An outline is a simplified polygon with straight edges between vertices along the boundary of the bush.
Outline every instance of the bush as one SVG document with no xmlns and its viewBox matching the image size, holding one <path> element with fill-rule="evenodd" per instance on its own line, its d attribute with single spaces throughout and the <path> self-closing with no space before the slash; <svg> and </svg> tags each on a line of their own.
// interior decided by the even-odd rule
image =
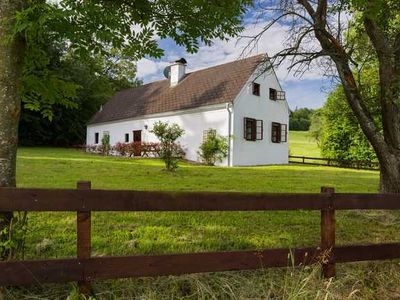
<svg viewBox="0 0 400 300">
<path fill-rule="evenodd" d="M 226 158 L 228 154 L 228 142 L 227 138 L 217 135 L 215 130 L 211 129 L 208 131 L 212 134 L 208 134 L 204 141 L 200 146 L 198 153 L 201 159 L 205 164 L 210 165 L 215 165 L 216 162 L 222 162 L 224 158 Z"/>
<path fill-rule="evenodd" d="M 142 153 L 142 142 L 130 142 L 132 143 L 127 143 L 127 153 L 129 157 L 135 156 L 135 153 Z"/>
<path fill-rule="evenodd" d="M 126 156 L 128 152 L 128 145 L 127 143 L 123 143 L 119 142 L 114 146 L 113 150 L 119 155 L 122 156 Z"/>
<path fill-rule="evenodd" d="M 163 160 L 167 171 L 174 171 L 178 166 L 178 161 L 185 156 L 182 147 L 178 144 L 174 142 L 184 134 L 184 130 L 179 127 L 179 125 L 175 124 L 170 125 L 169 123 L 159 121 L 155 123 L 151 132 L 155 134 L 160 141 L 160 156 Z"/>
<path fill-rule="evenodd" d="M 136 153 L 140 152 L 142 157 L 159 157 L 160 155 L 160 143 L 156 143 L 152 142 L 149 143 L 145 142 L 138 142 L 124 143 L 118 142 L 113 148 L 113 149 L 118 155 L 132 157 Z"/>
<path fill-rule="evenodd" d="M 28 226 L 28 217 L 27 212 L 18 212 L 14 213 L 4 213 L 0 214 L 0 260 L 10 260 L 24 257 L 25 249 L 25 242 L 27 234 Z"/>
</svg>

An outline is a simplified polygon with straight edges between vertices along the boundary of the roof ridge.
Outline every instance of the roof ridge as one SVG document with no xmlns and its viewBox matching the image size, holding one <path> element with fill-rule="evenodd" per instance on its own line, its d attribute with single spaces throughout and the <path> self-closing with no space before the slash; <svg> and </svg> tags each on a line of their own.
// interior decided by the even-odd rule
<svg viewBox="0 0 400 300">
<path fill-rule="evenodd" d="M 245 60 L 252 59 L 253 59 L 259 56 L 266 56 L 266 54 L 258 54 L 256 55 L 251 56 L 244 58 L 238 59 L 221 64 L 208 67 L 200 69 L 195 70 L 187 73 L 184 75 L 192 74 L 198 72 L 207 70 L 222 66 L 229 65 L 227 64 L 237 63 Z M 123 89 L 119 91 L 117 91 L 117 93 L 122 92 L 128 90 L 144 87 L 151 84 L 167 80 L 167 78 L 163 79 L 161 79 L 150 82 L 134 87 Z"/>
<path fill-rule="evenodd" d="M 234 60 L 221 64 L 208 67 L 201 69 L 196 70 L 189 73 L 187 74 L 194 73 L 200 71 L 206 70 L 218 67 L 227 65 L 229 64 L 241 62 L 245 60 L 252 59 L 253 59 L 259 56 L 266 56 L 266 54 L 258 54 L 256 55 L 255 55 L 244 58 Z"/>
<path fill-rule="evenodd" d="M 147 115 L 154 113 L 183 110 L 192 108 L 202 106 L 224 103 L 232 101 L 241 90 L 257 66 L 265 60 L 260 58 L 267 55 L 259 54 L 249 57 L 243 58 L 191 72 L 175 87 L 171 89 L 168 79 L 164 79 L 145 84 L 140 86 L 122 90 L 118 92 L 104 105 L 103 109 L 95 114 L 88 123 L 91 124 L 105 122 L 130 118 Z"/>
</svg>

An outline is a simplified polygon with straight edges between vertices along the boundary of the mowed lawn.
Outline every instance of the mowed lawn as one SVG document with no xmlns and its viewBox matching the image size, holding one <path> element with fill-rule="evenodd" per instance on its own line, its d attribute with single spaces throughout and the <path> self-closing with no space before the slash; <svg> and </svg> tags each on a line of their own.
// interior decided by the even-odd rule
<svg viewBox="0 0 400 300">
<path fill-rule="evenodd" d="M 173 174 L 163 171 L 163 164 L 159 160 L 104 157 L 84 153 L 76 150 L 41 148 L 21 148 L 18 154 L 18 187 L 75 188 L 77 180 L 91 180 L 95 189 L 120 189 L 186 191 L 276 192 L 319 192 L 321 186 L 334 186 L 338 192 L 377 192 L 378 173 L 371 171 L 359 171 L 345 169 L 291 165 L 244 168 L 221 168 L 184 164 Z M 319 240 L 319 212 L 302 212 L 240 212 L 160 213 L 95 213 L 94 218 L 93 250 L 96 255 L 115 255 L 145 253 L 145 254 L 198 251 L 244 249 L 257 249 L 269 247 L 288 247 L 317 245 Z M 31 213 L 30 220 L 27 257 L 66 257 L 75 255 L 75 213 Z M 387 241 L 393 239 L 400 228 L 396 213 L 380 213 L 338 212 L 338 243 L 343 243 Z"/>
<path fill-rule="evenodd" d="M 130 159 L 100 156 L 69 149 L 39 148 L 20 148 L 18 152 L 17 179 L 19 187 L 75 188 L 77 180 L 90 180 L 94 189 L 124 189 L 178 191 L 282 192 L 307 192 L 318 193 L 321 186 L 332 186 L 339 192 L 359 192 L 372 193 L 378 191 L 378 172 L 312 166 L 290 165 L 238 168 L 209 167 L 182 163 L 175 173 L 164 172 L 162 161 L 149 159 Z M 180 253 L 185 252 L 311 246 L 319 245 L 320 212 L 299 211 L 295 212 L 193 212 L 171 213 L 167 212 L 137 213 L 93 213 L 93 255 L 118 255 Z M 286 275 L 272 271 L 263 274 L 255 272 L 232 272 L 228 274 L 206 275 L 199 277 L 183 277 L 176 279 L 113 281 L 106 285 L 96 285 L 101 299 L 168 299 L 183 298 L 188 299 L 255 298 L 268 298 L 269 293 L 282 293 L 283 298 L 293 294 L 292 284 L 296 294 L 303 272 L 295 279 L 283 279 Z M 76 213 L 31 213 L 29 219 L 29 230 L 26 243 L 26 259 L 76 257 Z M 400 228 L 400 214 L 396 212 L 379 212 L 341 211 L 337 213 L 337 244 L 390 242 L 397 239 Z M 9 299 L 50 299 L 67 296 L 71 289 L 46 286 L 37 290 L 8 290 Z M 356 288 L 352 276 L 346 276 L 348 283 L 338 282 L 339 299 Z M 372 267 L 356 269 L 347 265 L 338 271 L 343 275 L 351 271 L 356 278 Z M 318 294 L 320 289 L 325 290 L 325 282 L 316 281 L 317 287 L 309 289 L 310 295 Z M 367 286 L 362 293 L 376 293 Z M 381 280 L 386 285 L 386 276 L 393 276 L 386 272 Z M 398 272 L 395 268 L 389 268 L 390 272 Z"/>
<path fill-rule="evenodd" d="M 308 131 L 289 131 L 289 141 L 290 155 L 297 156 L 317 157 L 321 157 L 320 150 L 317 145 L 316 141 L 310 135 Z"/>
</svg>

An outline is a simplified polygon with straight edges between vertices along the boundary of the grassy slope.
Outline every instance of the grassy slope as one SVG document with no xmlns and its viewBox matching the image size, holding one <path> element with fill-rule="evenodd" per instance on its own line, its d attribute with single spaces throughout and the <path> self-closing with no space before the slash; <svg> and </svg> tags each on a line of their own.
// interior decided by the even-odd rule
<svg viewBox="0 0 400 300">
<path fill-rule="evenodd" d="M 132 160 L 91 155 L 73 150 L 37 148 L 24 148 L 19 150 L 18 161 L 18 184 L 22 187 L 43 187 L 74 188 L 76 180 L 92 180 L 93 188 L 114 189 L 211 191 L 284 192 L 318 192 L 321 186 L 334 186 L 338 192 L 375 192 L 378 184 L 378 173 L 369 171 L 361 171 L 332 168 L 301 166 L 278 166 L 247 168 L 215 168 L 183 164 L 174 175 L 162 171 L 162 162 L 155 160 Z M 217 250 L 248 249 L 271 247 L 288 247 L 317 245 L 319 241 L 319 212 L 295 212 L 169 213 L 98 213 L 94 215 L 93 228 L 93 255 L 120 255 L 142 253 L 146 254 Z M 30 232 L 27 242 L 27 258 L 71 257 L 75 256 L 75 214 L 34 213 L 30 218 Z M 371 213 L 349 212 L 338 212 L 337 244 L 390 241 L 397 235 L 400 229 L 400 215 L 395 212 L 377 212 Z"/>
<path fill-rule="evenodd" d="M 289 134 L 290 154 L 296 156 L 321 157 L 320 156 L 320 150 L 317 145 L 314 139 L 312 139 L 307 131 L 291 131 Z"/>
</svg>

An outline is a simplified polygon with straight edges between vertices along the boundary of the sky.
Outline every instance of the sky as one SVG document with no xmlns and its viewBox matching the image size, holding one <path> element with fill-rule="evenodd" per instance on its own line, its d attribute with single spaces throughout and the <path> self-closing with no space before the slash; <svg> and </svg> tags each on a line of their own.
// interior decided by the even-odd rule
<svg viewBox="0 0 400 300">
<path fill-rule="evenodd" d="M 278 24 L 262 36 L 256 47 L 251 51 L 247 51 L 245 55 L 242 55 L 242 51 L 249 41 L 243 38 L 233 38 L 227 41 L 214 40 L 212 46 L 201 45 L 198 52 L 194 54 L 187 53 L 184 48 L 178 46 L 170 39 L 158 40 L 160 47 L 165 50 L 165 55 L 160 59 L 144 58 L 137 62 L 137 76 L 145 83 L 163 79 L 163 69 L 173 61 L 183 57 L 188 61 L 187 68 L 189 72 L 217 65 L 258 54 L 265 53 L 271 56 L 282 48 L 289 29 L 282 24 Z M 306 72 L 302 77 L 297 77 L 287 71 L 287 65 L 284 65 L 275 70 L 282 86 L 285 91 L 291 109 L 306 107 L 311 108 L 318 108 L 322 106 L 331 88 L 330 81 L 323 77 L 322 71 L 316 68 Z M 253 35 L 259 32 L 267 23 L 269 19 L 260 20 L 254 21 L 255 11 L 249 11 L 244 18 L 244 25 L 245 29 L 242 35 Z"/>
</svg>

